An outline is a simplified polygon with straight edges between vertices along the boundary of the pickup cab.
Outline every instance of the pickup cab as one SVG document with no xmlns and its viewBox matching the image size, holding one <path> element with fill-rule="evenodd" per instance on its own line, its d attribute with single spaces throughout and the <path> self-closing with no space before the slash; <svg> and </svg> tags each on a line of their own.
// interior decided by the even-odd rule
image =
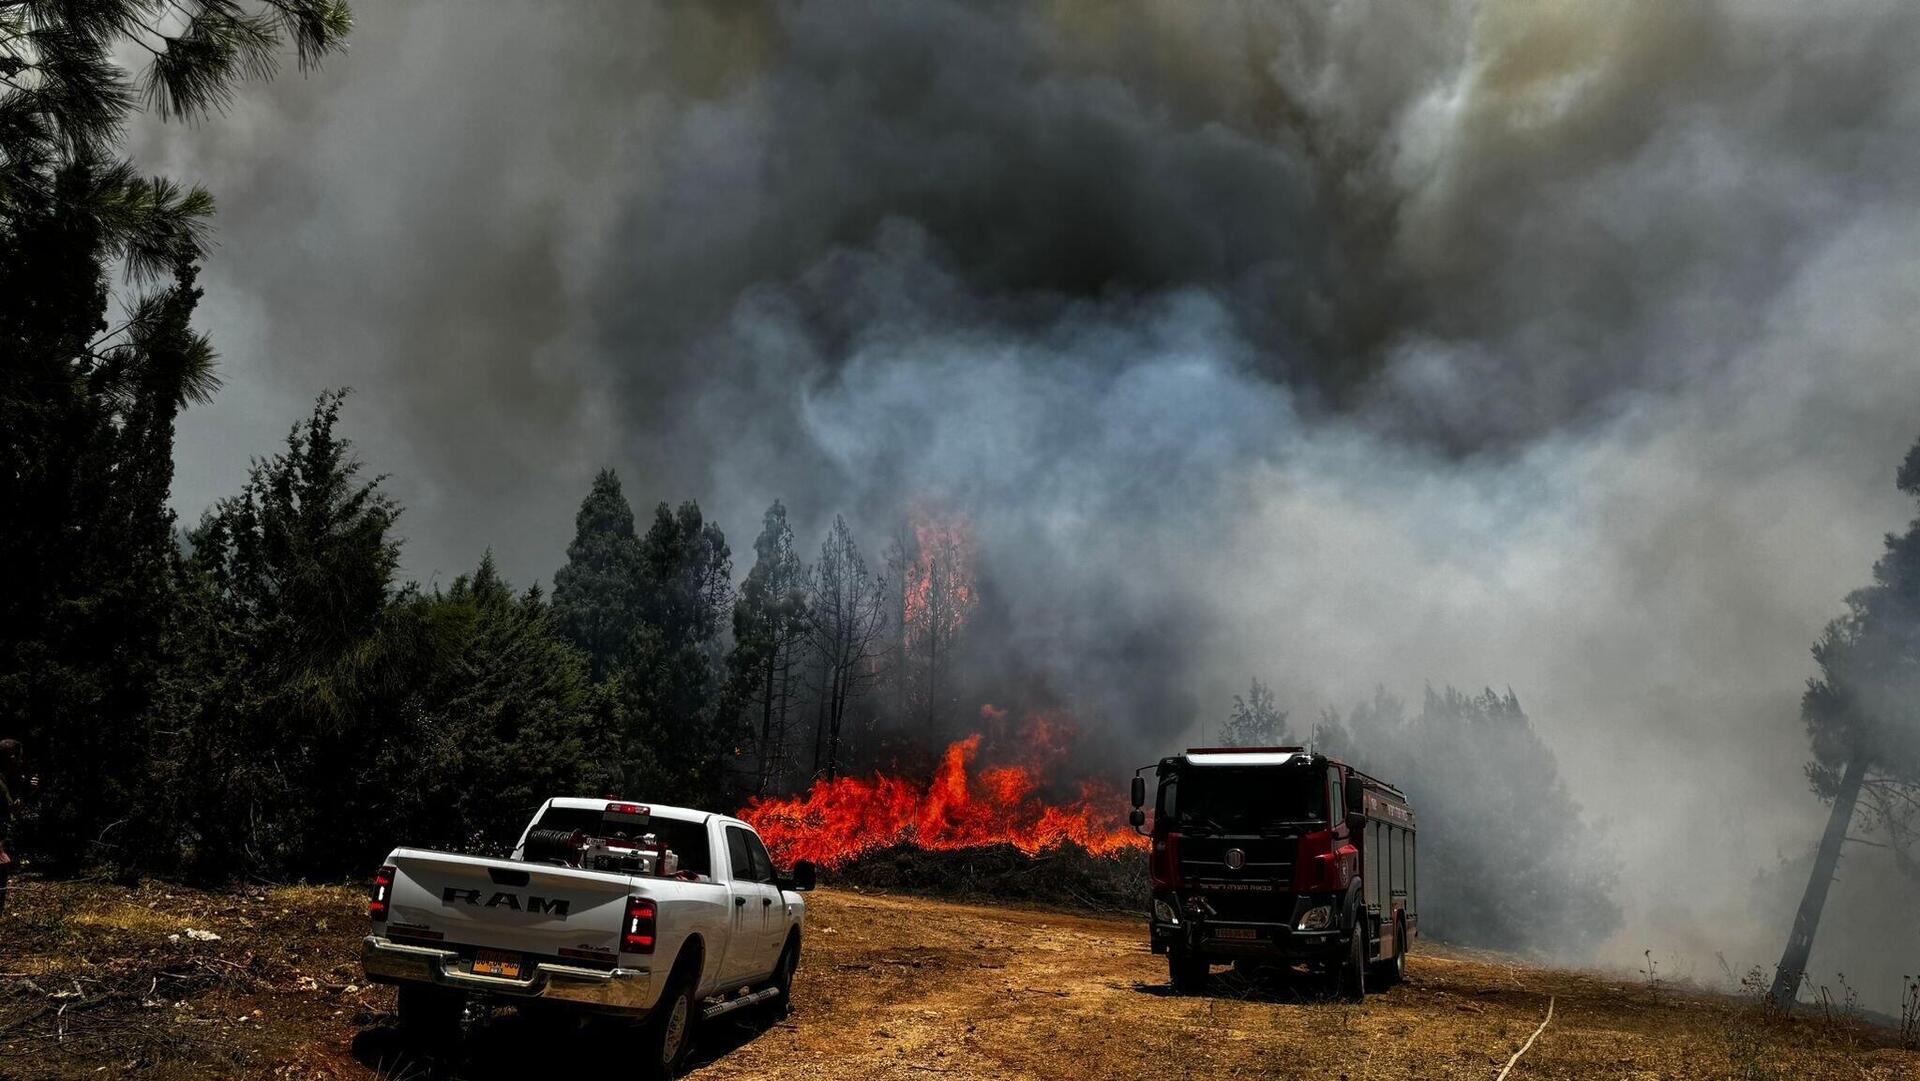
<svg viewBox="0 0 1920 1081">
<path fill-rule="evenodd" d="M 401 847 L 392 851 L 376 875 L 369 896 L 370 933 L 363 938 L 362 965 L 369 981 L 398 985 L 400 1026 L 412 1038 L 437 1042 L 452 1039 L 469 1001 L 505 1002 L 532 1009 L 610 1015 L 640 1021 L 642 1062 L 650 1074 L 671 1076 L 685 1063 L 697 1022 L 751 1007 L 784 1016 L 801 950 L 806 906 L 800 893 L 813 887 L 814 867 L 802 861 L 787 875 L 777 874 L 755 829 L 731 817 L 691 809 L 599 799 L 555 798 L 540 806 L 507 859 Z"/>
</svg>

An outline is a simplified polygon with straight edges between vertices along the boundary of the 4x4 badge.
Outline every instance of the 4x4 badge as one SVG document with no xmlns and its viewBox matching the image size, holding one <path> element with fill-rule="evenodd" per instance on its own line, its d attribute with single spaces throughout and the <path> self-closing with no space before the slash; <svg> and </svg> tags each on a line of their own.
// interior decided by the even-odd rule
<svg viewBox="0 0 1920 1081">
<path fill-rule="evenodd" d="M 1246 856 L 1243 850 L 1239 848 L 1231 848 L 1224 853 L 1224 861 L 1227 868 L 1236 871 L 1243 869 L 1246 862 Z"/>
</svg>

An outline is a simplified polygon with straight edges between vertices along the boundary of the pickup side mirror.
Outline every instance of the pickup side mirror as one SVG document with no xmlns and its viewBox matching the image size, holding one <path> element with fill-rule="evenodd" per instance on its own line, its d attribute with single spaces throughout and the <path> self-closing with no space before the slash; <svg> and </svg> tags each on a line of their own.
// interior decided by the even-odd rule
<svg viewBox="0 0 1920 1081">
<path fill-rule="evenodd" d="M 1146 788 L 1144 778 L 1136 774 L 1132 779 L 1130 787 L 1130 794 L 1131 806 L 1137 810 L 1143 807 L 1146 799 Z"/>
<path fill-rule="evenodd" d="M 817 879 L 816 865 L 812 861 L 800 860 L 794 864 L 792 875 L 792 888 L 798 891 L 810 891 L 815 888 Z"/>
</svg>

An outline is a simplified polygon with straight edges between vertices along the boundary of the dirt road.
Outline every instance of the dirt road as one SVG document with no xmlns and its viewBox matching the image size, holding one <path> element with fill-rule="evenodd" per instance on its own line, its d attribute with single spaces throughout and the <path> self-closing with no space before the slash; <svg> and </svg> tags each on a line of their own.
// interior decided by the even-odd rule
<svg viewBox="0 0 1920 1081">
<path fill-rule="evenodd" d="M 1408 982 L 1355 1007 L 1216 979 L 1220 993 L 1203 999 L 1169 996 L 1164 964 L 1146 951 L 1138 921 L 821 891 L 814 895 L 795 1015 L 770 1029 L 725 1021 L 708 1027 L 694 1077 L 718 1079 L 1139 1078 L 1493 1078 L 1555 1003 L 1554 1020 L 1512 1073 L 1520 1078 L 1920 1078 L 1920 1052 L 1901 1050 L 1887 1031 L 1827 1020 L 1776 1021 L 1734 999 L 1690 995 L 1592 975 L 1540 969 L 1423 943 L 1411 962 Z M 0 923 L 0 1078 L 201 1077 L 348 1078 L 427 1077 L 392 1038 L 389 991 L 361 986 L 354 960 L 364 904 L 355 890 L 300 888 L 217 895 L 149 885 L 131 893 L 106 887 L 35 884 Z M 461 1061 L 438 1071 L 444 1076 L 522 1079 L 572 1067 L 582 1076 L 599 1076 L 587 1037 L 537 1027 L 505 1012 L 475 1027 Z M 187 929 L 220 934 L 218 942 L 190 938 Z"/>
</svg>

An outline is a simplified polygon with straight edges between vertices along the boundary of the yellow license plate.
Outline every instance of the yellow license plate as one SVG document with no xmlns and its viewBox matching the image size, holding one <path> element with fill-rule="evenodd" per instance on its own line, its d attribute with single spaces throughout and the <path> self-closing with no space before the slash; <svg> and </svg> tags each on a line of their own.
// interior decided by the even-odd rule
<svg viewBox="0 0 1920 1081">
<path fill-rule="evenodd" d="M 1230 940 L 1258 940 L 1258 929 L 1250 928 L 1216 928 L 1213 932 L 1214 938 Z"/>
<path fill-rule="evenodd" d="M 472 974 L 512 979 L 519 979 L 521 975 L 522 961 L 519 955 L 500 951 L 481 950 L 477 952 L 472 964 Z"/>
</svg>

